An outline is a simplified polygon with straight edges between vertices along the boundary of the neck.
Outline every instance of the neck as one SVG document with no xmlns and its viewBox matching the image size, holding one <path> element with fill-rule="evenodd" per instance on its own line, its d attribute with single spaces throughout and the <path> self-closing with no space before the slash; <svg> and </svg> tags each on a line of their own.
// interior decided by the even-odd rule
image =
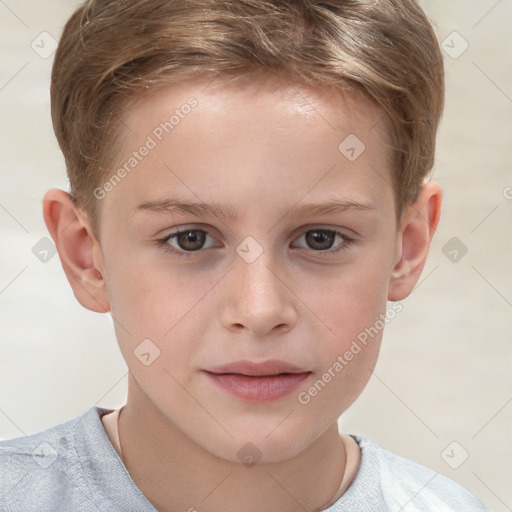
<svg viewBox="0 0 512 512">
<path fill-rule="evenodd" d="M 242 510 L 248 512 L 319 511 L 331 504 L 339 488 L 346 461 L 346 453 L 336 425 L 330 427 L 300 454 L 288 460 L 277 463 L 248 466 L 219 458 L 204 449 L 171 424 L 130 378 L 128 400 L 119 419 L 119 434 L 124 464 L 135 484 L 159 512 L 168 512 L 176 510 L 208 512 L 233 512 Z"/>
</svg>

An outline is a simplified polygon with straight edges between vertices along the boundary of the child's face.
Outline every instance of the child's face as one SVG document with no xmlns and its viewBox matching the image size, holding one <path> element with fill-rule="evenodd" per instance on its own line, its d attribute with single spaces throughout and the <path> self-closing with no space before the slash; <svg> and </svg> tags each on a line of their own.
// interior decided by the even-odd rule
<svg viewBox="0 0 512 512">
<path fill-rule="evenodd" d="M 120 160 L 131 171 L 101 199 L 101 259 L 119 346 L 139 388 L 138 396 L 199 445 L 221 458 L 237 461 L 237 452 L 249 441 L 262 453 L 262 461 L 284 460 L 301 452 L 331 426 L 363 390 L 377 359 L 392 270 L 400 257 L 400 234 L 397 227 L 382 112 L 361 96 L 341 96 L 284 84 L 279 90 L 270 90 L 260 83 L 244 88 L 233 86 L 216 88 L 212 85 L 174 85 L 140 102 L 123 120 L 129 129 Z M 269 359 L 283 362 L 263 373 L 286 372 L 285 364 L 296 366 L 300 375 L 273 377 L 214 376 L 215 368 L 241 361 L 264 362 Z M 141 208 L 151 202 L 172 201 L 220 206 L 233 217 L 222 217 L 218 211 L 198 213 Z M 321 205 L 338 200 L 347 207 L 334 211 L 300 213 L 305 204 Z M 167 245 L 158 242 L 185 228 L 192 234 L 170 239 Z M 370 327 L 373 335 L 352 345 Z M 310 389 L 324 375 L 323 385 Z M 182 257 L 165 249 L 181 251 Z"/>
</svg>

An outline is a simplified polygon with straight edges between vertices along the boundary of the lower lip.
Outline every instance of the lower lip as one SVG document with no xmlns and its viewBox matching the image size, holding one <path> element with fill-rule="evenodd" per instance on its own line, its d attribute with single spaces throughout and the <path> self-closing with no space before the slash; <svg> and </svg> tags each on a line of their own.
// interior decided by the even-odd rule
<svg viewBox="0 0 512 512">
<path fill-rule="evenodd" d="M 273 376 L 251 376 L 230 373 L 224 374 L 217 374 L 209 372 L 205 372 L 212 381 L 218 386 L 232 395 L 245 400 L 256 402 L 263 402 L 275 400 L 285 397 L 294 391 L 310 374 L 310 372 L 300 373 L 285 373 Z"/>
</svg>

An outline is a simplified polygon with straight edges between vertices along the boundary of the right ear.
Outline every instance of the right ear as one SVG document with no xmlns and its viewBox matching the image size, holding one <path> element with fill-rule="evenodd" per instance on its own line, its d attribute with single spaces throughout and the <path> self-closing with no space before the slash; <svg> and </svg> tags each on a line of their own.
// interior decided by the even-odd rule
<svg viewBox="0 0 512 512">
<path fill-rule="evenodd" d="M 44 220 L 58 251 L 62 266 L 73 290 L 75 296 L 82 306 L 92 311 L 103 313 L 110 311 L 110 307 L 104 275 L 100 246 L 93 233 L 87 214 L 78 208 L 69 193 L 59 189 L 50 189 L 43 197 L 43 214 Z"/>
</svg>

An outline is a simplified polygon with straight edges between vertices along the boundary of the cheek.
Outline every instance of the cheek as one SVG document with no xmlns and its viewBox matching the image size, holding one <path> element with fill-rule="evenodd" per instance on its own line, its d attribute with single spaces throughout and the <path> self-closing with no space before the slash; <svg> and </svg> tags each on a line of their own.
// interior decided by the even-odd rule
<svg viewBox="0 0 512 512">
<path fill-rule="evenodd" d="M 328 424 L 341 415 L 354 401 L 364 388 L 370 378 L 378 357 L 384 328 L 386 323 L 386 280 L 382 278 L 382 268 L 367 268 L 364 274 L 353 273 L 347 276 L 343 275 L 325 282 L 311 299 L 318 314 L 325 326 L 324 335 L 318 337 L 317 353 L 319 362 L 313 380 L 308 383 L 308 387 L 302 388 L 297 400 L 301 407 L 305 407 L 305 412 L 316 418 L 320 424 Z"/>
<path fill-rule="evenodd" d="M 136 331 L 144 335 L 164 336 L 174 325 L 192 309 L 200 297 L 205 295 L 208 289 L 208 280 L 190 279 L 190 273 L 173 265 L 165 265 L 163 260 L 156 252 L 157 248 L 146 248 L 140 251 L 126 251 L 125 255 L 115 253 L 109 263 L 107 284 L 112 310 L 112 315 L 126 326 L 129 331 Z"/>
<path fill-rule="evenodd" d="M 391 268 L 390 260 L 385 252 L 369 251 L 369 256 L 379 253 L 380 257 L 363 257 L 346 268 L 340 268 L 339 272 L 316 280 L 316 285 L 307 287 L 305 283 L 303 288 L 307 298 L 306 302 L 322 322 L 324 335 L 318 338 L 318 370 L 314 387 L 305 390 L 304 402 L 315 400 L 318 414 L 329 414 L 329 409 L 334 403 L 341 413 L 352 403 L 365 386 L 376 363 L 386 320 L 386 304 L 389 272 Z"/>
<path fill-rule="evenodd" d="M 326 329 L 326 340 L 332 339 L 327 345 L 334 351 L 343 350 L 344 346 L 359 335 L 361 331 L 372 326 L 385 311 L 386 305 L 390 267 L 385 258 L 380 261 L 368 258 L 367 261 L 361 260 L 345 267 L 340 267 L 339 272 L 331 272 L 315 279 L 315 285 L 311 286 L 311 281 L 303 284 L 303 295 L 306 303 L 323 322 Z"/>
<path fill-rule="evenodd" d="M 212 324 L 207 319 L 208 312 L 215 294 L 211 292 L 219 278 L 211 274 L 199 276 L 186 269 L 167 266 L 155 261 L 144 261 L 143 255 L 118 259 L 118 263 L 109 266 L 109 275 L 107 283 L 116 334 L 122 354 L 130 367 L 138 368 L 140 362 L 135 359 L 142 349 L 137 349 L 141 344 L 159 355 L 154 365 L 178 372 L 189 365 L 189 360 L 204 337 L 203 332 L 206 326 Z"/>
</svg>

